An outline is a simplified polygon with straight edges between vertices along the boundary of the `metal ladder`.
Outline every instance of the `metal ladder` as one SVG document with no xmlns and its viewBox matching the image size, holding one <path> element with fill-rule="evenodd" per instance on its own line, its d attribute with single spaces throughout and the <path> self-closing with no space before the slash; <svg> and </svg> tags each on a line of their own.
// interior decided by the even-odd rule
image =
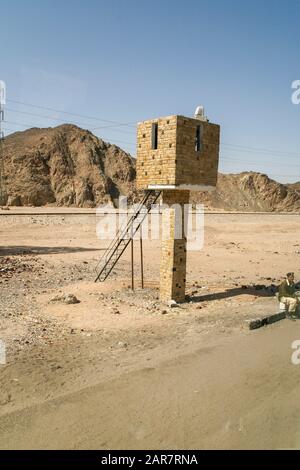
<svg viewBox="0 0 300 470">
<path fill-rule="evenodd" d="M 99 281 L 104 282 L 120 258 L 141 225 L 152 208 L 152 205 L 156 203 L 162 191 L 148 190 L 145 194 L 143 199 L 140 203 L 135 211 L 129 219 L 125 227 L 120 230 L 116 238 L 111 243 L 100 260 L 96 268 L 98 273 L 95 282 Z"/>
</svg>

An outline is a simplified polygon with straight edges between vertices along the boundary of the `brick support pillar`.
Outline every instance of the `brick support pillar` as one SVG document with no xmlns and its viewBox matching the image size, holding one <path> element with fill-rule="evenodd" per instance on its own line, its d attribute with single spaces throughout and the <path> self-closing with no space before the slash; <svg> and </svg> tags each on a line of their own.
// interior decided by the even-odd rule
<svg viewBox="0 0 300 470">
<path fill-rule="evenodd" d="M 181 190 L 163 190 L 162 202 L 166 207 L 163 206 L 162 213 L 162 230 L 161 251 L 160 274 L 160 299 L 163 301 L 174 300 L 177 302 L 183 302 L 185 298 L 186 272 L 186 241 L 184 227 L 187 222 L 186 218 L 184 219 L 185 212 L 184 205 L 189 203 L 189 191 Z"/>
</svg>

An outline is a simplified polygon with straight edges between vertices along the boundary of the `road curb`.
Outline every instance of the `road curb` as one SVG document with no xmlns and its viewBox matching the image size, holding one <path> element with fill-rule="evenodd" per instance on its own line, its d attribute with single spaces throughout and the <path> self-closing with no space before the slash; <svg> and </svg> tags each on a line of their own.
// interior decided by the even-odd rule
<svg viewBox="0 0 300 470">
<path fill-rule="evenodd" d="M 285 312 L 280 312 L 273 314 L 260 318 L 251 320 L 247 320 L 248 326 L 250 330 L 252 330 L 257 329 L 270 324 L 277 322 L 286 318 L 286 316 Z"/>
</svg>

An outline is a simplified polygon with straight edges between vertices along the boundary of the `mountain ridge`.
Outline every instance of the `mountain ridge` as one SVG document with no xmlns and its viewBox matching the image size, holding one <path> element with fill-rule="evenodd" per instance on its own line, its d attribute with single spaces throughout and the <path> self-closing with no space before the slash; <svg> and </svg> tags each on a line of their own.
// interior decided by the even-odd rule
<svg viewBox="0 0 300 470">
<path fill-rule="evenodd" d="M 116 145 L 106 142 L 89 131 L 71 124 L 65 124 L 52 128 L 34 128 L 10 134 L 4 141 L 4 173 L 8 196 L 7 206 L 39 206 L 48 205 L 86 207 L 95 207 L 100 204 L 108 203 L 117 206 L 119 196 L 127 196 L 129 203 L 139 201 L 142 194 L 135 189 L 135 159 L 129 154 Z M 212 192 L 191 192 L 192 203 L 203 203 L 207 209 L 242 211 L 300 212 L 300 183 L 288 184 L 281 184 L 262 173 L 245 171 L 237 174 L 219 174 L 217 188 Z"/>
</svg>

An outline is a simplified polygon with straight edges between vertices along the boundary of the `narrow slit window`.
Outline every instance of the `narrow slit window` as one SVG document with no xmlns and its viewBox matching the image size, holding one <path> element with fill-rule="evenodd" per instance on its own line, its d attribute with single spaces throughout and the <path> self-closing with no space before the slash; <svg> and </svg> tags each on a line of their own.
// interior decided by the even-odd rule
<svg viewBox="0 0 300 470">
<path fill-rule="evenodd" d="M 152 149 L 157 149 L 158 147 L 158 123 L 153 123 L 152 126 Z"/>
<path fill-rule="evenodd" d="M 201 150 L 201 127 L 199 124 L 196 129 L 196 133 L 195 146 L 195 150 L 196 152 L 200 152 Z"/>
</svg>

